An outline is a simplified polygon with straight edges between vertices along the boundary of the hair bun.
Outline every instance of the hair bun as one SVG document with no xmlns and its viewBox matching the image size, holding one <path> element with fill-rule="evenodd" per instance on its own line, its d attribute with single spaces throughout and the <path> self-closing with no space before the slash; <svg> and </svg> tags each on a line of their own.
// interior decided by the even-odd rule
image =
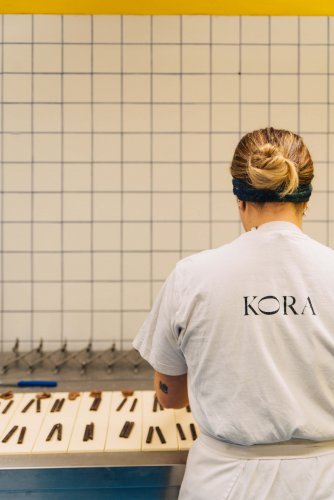
<svg viewBox="0 0 334 500">
<path fill-rule="evenodd" d="M 250 155 L 248 162 L 248 173 L 252 186 L 258 189 L 266 189 L 275 191 L 279 190 L 282 197 L 293 192 L 298 188 L 299 180 L 297 165 L 291 159 L 285 158 L 279 147 L 272 144 L 268 143 L 261 146 L 257 151 Z"/>
<path fill-rule="evenodd" d="M 266 189 L 270 198 L 273 191 L 281 200 L 285 195 L 295 193 L 299 186 L 309 186 L 313 178 L 313 162 L 309 151 L 300 136 L 290 131 L 269 127 L 248 133 L 241 138 L 235 150 L 231 166 L 231 173 L 233 178 L 238 179 L 248 184 L 255 189 Z"/>
</svg>

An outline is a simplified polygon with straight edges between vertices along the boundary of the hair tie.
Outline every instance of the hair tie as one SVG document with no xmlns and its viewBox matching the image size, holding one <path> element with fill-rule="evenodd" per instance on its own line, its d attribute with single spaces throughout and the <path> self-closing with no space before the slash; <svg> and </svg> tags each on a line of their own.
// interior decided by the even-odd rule
<svg viewBox="0 0 334 500">
<path fill-rule="evenodd" d="M 237 178 L 232 178 L 233 192 L 241 201 L 260 202 L 288 202 L 299 203 L 308 201 L 312 192 L 312 184 L 298 186 L 295 192 L 288 194 L 283 197 L 280 197 L 280 192 L 267 189 L 256 189 L 249 184 Z"/>
</svg>

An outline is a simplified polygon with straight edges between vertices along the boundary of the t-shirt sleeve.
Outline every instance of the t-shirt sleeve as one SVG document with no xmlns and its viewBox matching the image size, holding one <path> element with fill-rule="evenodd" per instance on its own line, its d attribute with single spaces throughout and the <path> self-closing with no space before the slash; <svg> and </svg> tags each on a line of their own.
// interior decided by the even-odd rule
<svg viewBox="0 0 334 500">
<path fill-rule="evenodd" d="M 187 372 L 187 366 L 182 352 L 178 344 L 177 317 L 180 300 L 180 278 L 177 266 L 167 279 L 159 293 L 147 318 L 133 342 L 133 347 L 138 350 L 142 357 L 151 364 L 155 370 L 166 375 L 174 376 L 183 374 Z"/>
</svg>

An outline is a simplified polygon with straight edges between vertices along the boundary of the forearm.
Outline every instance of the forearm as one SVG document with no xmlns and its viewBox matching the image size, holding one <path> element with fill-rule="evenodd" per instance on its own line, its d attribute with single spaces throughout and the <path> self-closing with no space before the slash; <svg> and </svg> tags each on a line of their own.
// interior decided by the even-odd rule
<svg viewBox="0 0 334 500">
<path fill-rule="evenodd" d="M 187 373 L 179 376 L 171 376 L 162 374 L 158 372 L 154 372 L 154 387 L 159 401 L 164 408 L 174 408 L 176 409 L 186 407 L 189 403 L 188 399 L 187 380 Z"/>
</svg>

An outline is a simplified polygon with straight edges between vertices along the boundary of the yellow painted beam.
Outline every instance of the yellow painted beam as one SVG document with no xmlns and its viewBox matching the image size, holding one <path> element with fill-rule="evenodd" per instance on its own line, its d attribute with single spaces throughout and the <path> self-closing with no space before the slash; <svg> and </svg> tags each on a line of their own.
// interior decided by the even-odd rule
<svg viewBox="0 0 334 500">
<path fill-rule="evenodd" d="M 73 0 L 0 0 L 0 13 L 5 14 L 106 14 L 115 15 L 119 14 L 130 15 L 249 15 L 274 15 L 329 16 L 334 15 L 334 0 L 321 0 L 317 2 L 313 0 L 202 0 Z"/>
</svg>

